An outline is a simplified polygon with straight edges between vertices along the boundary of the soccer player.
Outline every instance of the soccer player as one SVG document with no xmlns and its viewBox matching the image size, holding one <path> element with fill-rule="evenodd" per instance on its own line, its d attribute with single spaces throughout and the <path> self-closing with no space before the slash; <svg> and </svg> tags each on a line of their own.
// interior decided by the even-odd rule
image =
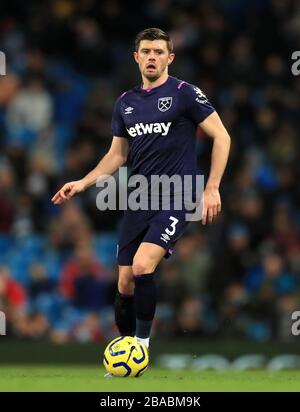
<svg viewBox="0 0 300 412">
<path fill-rule="evenodd" d="M 213 139 L 213 145 L 210 171 L 203 194 L 202 224 L 210 223 L 221 212 L 221 203 L 219 187 L 227 162 L 230 145 L 230 138 L 217 113 L 199 88 L 169 75 L 168 66 L 174 61 L 173 44 L 168 34 L 158 28 L 148 28 L 136 36 L 134 58 L 141 72 L 142 84 L 120 95 L 116 102 L 112 118 L 113 139 L 109 151 L 92 171 L 80 180 L 67 183 L 55 194 L 51 201 L 59 205 L 94 184 L 102 175 L 112 175 L 129 159 L 132 175 L 143 175 L 150 184 L 151 176 L 166 176 L 171 177 L 177 175 L 183 178 L 188 175 L 194 178 L 197 174 L 197 161 L 195 152 L 196 130 L 198 126 Z M 121 335 L 130 335 L 135 336 L 148 347 L 152 322 L 154 318 L 157 296 L 155 271 L 162 258 L 169 256 L 175 243 L 184 232 L 188 224 L 185 218 L 187 210 L 176 210 L 172 204 L 168 210 L 125 210 L 118 247 L 118 262 L 119 268 L 118 289 L 115 304 L 115 320 Z M 197 188 L 192 187 L 193 195 Z M 174 197 L 175 188 L 170 195 Z"/>
</svg>

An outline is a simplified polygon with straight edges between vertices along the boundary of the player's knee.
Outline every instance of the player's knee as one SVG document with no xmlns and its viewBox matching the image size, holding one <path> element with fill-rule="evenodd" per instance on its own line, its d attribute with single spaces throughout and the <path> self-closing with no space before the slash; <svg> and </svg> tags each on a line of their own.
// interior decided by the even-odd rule
<svg viewBox="0 0 300 412">
<path fill-rule="evenodd" d="M 135 276 L 145 274 L 149 274 L 153 272 L 155 268 L 154 266 L 155 265 L 150 262 L 142 261 L 138 260 L 134 260 L 133 263 L 132 267 L 133 275 Z"/>
<path fill-rule="evenodd" d="M 127 294 L 130 295 L 134 293 L 134 282 L 133 278 L 125 277 L 120 277 L 118 281 L 118 291 L 123 294 Z"/>
</svg>

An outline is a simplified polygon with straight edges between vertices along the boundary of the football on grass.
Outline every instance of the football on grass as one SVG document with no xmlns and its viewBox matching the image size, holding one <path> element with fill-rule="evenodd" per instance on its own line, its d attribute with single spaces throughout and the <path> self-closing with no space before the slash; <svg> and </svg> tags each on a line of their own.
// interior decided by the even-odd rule
<svg viewBox="0 0 300 412">
<path fill-rule="evenodd" d="M 103 363 L 106 370 L 114 376 L 119 377 L 138 377 L 142 375 L 148 367 L 149 361 L 148 351 L 145 345 L 138 342 L 136 338 L 129 336 L 123 336 L 115 339 L 108 344 L 104 352 Z"/>
</svg>

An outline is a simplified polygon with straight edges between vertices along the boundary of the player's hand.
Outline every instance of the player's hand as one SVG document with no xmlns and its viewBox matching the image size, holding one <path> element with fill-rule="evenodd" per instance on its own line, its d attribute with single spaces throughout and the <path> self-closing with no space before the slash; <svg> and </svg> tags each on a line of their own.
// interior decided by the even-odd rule
<svg viewBox="0 0 300 412">
<path fill-rule="evenodd" d="M 205 225 L 207 221 L 210 223 L 214 220 L 221 211 L 221 200 L 219 192 L 219 190 L 215 188 L 206 187 L 206 188 L 203 194 L 203 205 L 202 220 L 202 224 Z"/>
<path fill-rule="evenodd" d="M 77 193 L 79 193 L 85 190 L 85 186 L 82 180 L 77 180 L 79 181 L 74 181 L 67 183 L 54 195 L 52 199 L 51 199 L 54 204 L 58 205 L 63 203 L 68 200 L 72 197 Z"/>
</svg>

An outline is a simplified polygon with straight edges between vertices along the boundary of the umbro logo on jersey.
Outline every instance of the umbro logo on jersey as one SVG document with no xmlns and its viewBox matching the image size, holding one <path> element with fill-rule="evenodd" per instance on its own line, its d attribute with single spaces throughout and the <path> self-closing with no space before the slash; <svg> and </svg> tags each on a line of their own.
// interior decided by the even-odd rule
<svg viewBox="0 0 300 412">
<path fill-rule="evenodd" d="M 132 107 L 127 107 L 125 110 L 125 114 L 131 114 L 133 112 L 134 108 Z"/>
<path fill-rule="evenodd" d="M 171 126 L 171 122 L 167 122 L 169 123 L 148 123 L 150 124 L 137 123 L 132 127 L 130 127 L 127 131 L 131 137 L 136 137 L 137 135 L 141 136 L 142 135 L 154 133 L 161 133 L 163 137 L 164 136 L 168 134 L 170 126 Z"/>
<path fill-rule="evenodd" d="M 164 112 L 170 109 L 172 105 L 172 97 L 163 97 L 158 99 L 158 109 L 162 112 Z"/>
</svg>

